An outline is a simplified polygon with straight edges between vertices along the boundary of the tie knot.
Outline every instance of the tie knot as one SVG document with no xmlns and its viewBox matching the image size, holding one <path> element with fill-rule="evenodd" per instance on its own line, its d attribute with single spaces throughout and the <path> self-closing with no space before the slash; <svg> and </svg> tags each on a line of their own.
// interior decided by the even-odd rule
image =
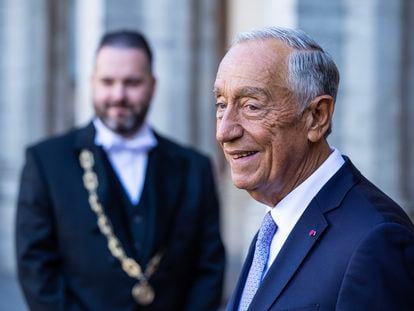
<svg viewBox="0 0 414 311">
<path fill-rule="evenodd" d="M 272 239 L 277 229 L 277 226 L 271 215 L 270 211 L 265 215 L 260 228 L 258 236 L 258 243 L 267 245 L 269 246 Z"/>
</svg>

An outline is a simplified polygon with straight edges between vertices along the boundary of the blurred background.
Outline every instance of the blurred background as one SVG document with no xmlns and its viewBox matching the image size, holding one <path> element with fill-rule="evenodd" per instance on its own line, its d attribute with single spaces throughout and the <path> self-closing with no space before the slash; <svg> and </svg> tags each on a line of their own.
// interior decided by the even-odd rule
<svg viewBox="0 0 414 311">
<path fill-rule="evenodd" d="M 155 52 L 155 72 L 158 79 L 158 87 L 150 115 L 151 122 L 158 131 L 182 143 L 193 146 L 210 155 L 215 163 L 218 186 L 222 202 L 222 231 L 227 251 L 228 264 L 224 297 L 227 299 L 235 283 L 250 241 L 266 209 L 251 199 L 245 192 L 234 188 L 229 177 L 229 172 L 215 141 L 215 118 L 212 88 L 218 64 L 235 32 L 268 25 L 288 26 L 303 29 L 316 39 L 334 58 L 341 73 L 341 82 L 330 143 L 352 159 L 362 172 L 402 206 L 413 217 L 414 209 L 414 1 L 408 0 L 174 0 L 0 0 L 0 298 L 0 310 L 26 310 L 16 279 L 14 248 L 14 217 L 20 171 L 23 163 L 25 146 L 38 140 L 88 122 L 92 115 L 89 86 L 94 51 L 101 34 L 106 31 L 123 28 L 138 29 L 146 34 Z"/>
</svg>

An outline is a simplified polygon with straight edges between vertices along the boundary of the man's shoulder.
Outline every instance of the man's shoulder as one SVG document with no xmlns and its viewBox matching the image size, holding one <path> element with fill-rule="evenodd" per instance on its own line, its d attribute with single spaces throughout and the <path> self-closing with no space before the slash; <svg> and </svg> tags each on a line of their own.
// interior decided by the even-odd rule
<svg viewBox="0 0 414 311">
<path fill-rule="evenodd" d="M 353 165 L 348 158 L 344 168 L 344 169 L 349 171 L 353 183 L 344 197 L 343 204 L 349 205 L 352 212 L 359 215 L 358 216 L 361 220 L 372 221 L 376 223 L 398 223 L 413 229 L 412 224 L 408 216 L 401 206 L 385 192 L 367 178 L 353 166 Z"/>
<path fill-rule="evenodd" d="M 87 127 L 83 127 L 79 128 L 73 128 L 66 131 L 62 133 L 54 135 L 31 144 L 26 147 L 29 152 L 46 152 L 44 151 L 50 152 L 54 150 L 57 151 L 63 149 L 68 149 L 73 148 L 78 137 L 86 132 L 87 132 Z"/>
<path fill-rule="evenodd" d="M 361 205 L 365 206 L 377 215 L 377 221 L 380 223 L 397 223 L 408 227 L 412 230 L 414 230 L 412 223 L 404 209 L 391 197 L 368 179 L 363 177 L 353 190 L 355 202 L 359 201 Z"/>
</svg>

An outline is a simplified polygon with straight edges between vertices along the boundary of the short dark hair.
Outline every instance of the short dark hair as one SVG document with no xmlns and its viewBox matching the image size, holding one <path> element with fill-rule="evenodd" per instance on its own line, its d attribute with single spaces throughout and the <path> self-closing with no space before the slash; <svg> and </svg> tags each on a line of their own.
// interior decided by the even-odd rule
<svg viewBox="0 0 414 311">
<path fill-rule="evenodd" d="M 108 46 L 114 47 L 125 48 L 141 49 L 147 56 L 149 61 L 150 67 L 152 67 L 153 57 L 152 51 L 146 38 L 140 33 L 136 31 L 130 30 L 117 30 L 119 31 L 114 31 L 104 34 L 99 43 L 96 53 L 97 54 L 103 47 Z"/>
</svg>

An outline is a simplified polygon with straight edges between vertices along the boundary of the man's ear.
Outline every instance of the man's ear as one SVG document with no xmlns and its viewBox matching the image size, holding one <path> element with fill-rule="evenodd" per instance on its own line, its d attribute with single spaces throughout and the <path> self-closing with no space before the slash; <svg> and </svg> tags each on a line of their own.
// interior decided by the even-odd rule
<svg viewBox="0 0 414 311">
<path fill-rule="evenodd" d="M 151 99 L 154 96 L 157 85 L 157 80 L 154 75 L 153 77 L 152 75 L 152 82 L 151 80 L 152 85 L 151 88 L 152 86 L 151 95 Z"/>
<path fill-rule="evenodd" d="M 308 131 L 308 137 L 309 141 L 313 142 L 317 142 L 321 139 L 325 137 L 330 129 L 333 114 L 334 110 L 334 100 L 331 96 L 327 95 L 322 95 L 313 99 L 307 107 L 308 112 L 306 118 L 307 125 Z"/>
</svg>

